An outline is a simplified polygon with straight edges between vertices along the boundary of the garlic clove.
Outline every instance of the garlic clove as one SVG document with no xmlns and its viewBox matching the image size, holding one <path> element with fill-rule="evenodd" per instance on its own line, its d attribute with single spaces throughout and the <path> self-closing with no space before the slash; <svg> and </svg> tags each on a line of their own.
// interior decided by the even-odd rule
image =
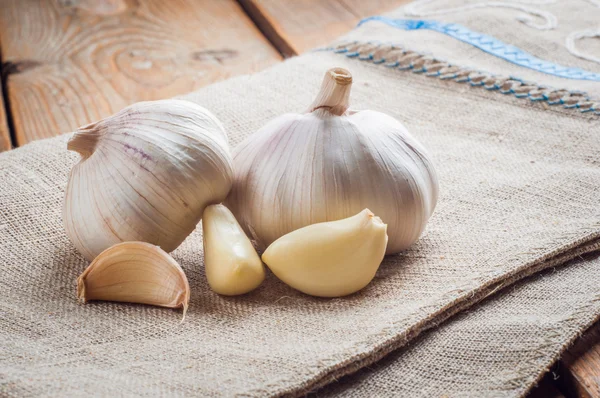
<svg viewBox="0 0 600 398">
<path fill-rule="evenodd" d="M 178 100 L 160 100 L 134 104 L 107 118 L 79 129 L 68 142 L 68 149 L 81 153 L 81 161 L 72 167 L 66 191 L 63 218 L 66 231 L 74 246 L 90 261 L 110 246 L 123 241 L 142 241 L 158 245 L 168 253 L 177 248 L 196 227 L 206 206 L 224 200 L 231 187 L 233 176 L 232 160 L 223 127 L 213 114 L 193 102 Z"/>
<path fill-rule="evenodd" d="M 265 277 L 265 271 L 261 260 L 252 244 L 231 212 L 223 204 L 208 206 L 204 211 L 202 221 L 204 245 L 204 258 L 205 270 L 208 282 L 213 291 L 219 294 L 231 296 L 247 293 L 258 287 L 263 281 Z"/>
<path fill-rule="evenodd" d="M 262 259 L 276 276 L 291 287 L 310 295 L 324 297 L 338 297 L 351 294 L 364 288 L 374 277 L 384 257 L 388 239 L 386 225 L 367 208 L 356 215 L 341 220 L 310 225 L 287 234 L 272 243 L 262 255 Z"/>
<path fill-rule="evenodd" d="M 190 289 L 188 281 L 181 267 L 171 256 L 157 246 L 142 242 L 124 242 L 115 245 L 102 252 L 88 267 L 78 279 L 77 294 L 79 299 L 85 302 L 96 300 L 139 303 L 171 308 L 178 308 L 183 307 L 184 317 L 187 310 L 190 297 Z"/>
</svg>

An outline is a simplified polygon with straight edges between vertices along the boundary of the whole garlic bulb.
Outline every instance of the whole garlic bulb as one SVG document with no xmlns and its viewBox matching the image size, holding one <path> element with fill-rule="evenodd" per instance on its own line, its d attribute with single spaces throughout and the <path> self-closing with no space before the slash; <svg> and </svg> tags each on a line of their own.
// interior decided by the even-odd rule
<svg viewBox="0 0 600 398">
<path fill-rule="evenodd" d="M 140 241 L 154 244 L 169 252 L 177 248 L 196 227 L 206 206 L 223 201 L 231 188 L 233 176 L 232 161 L 224 128 L 214 115 L 199 105 L 183 100 L 163 100 L 134 104 L 107 118 L 79 129 L 68 142 L 68 149 L 80 153 L 83 159 L 71 169 L 64 206 L 64 222 L 67 233 L 74 245 L 90 261 L 104 250 L 119 242 Z"/>
<path fill-rule="evenodd" d="M 248 234 L 256 240 L 260 248 L 264 248 L 285 234 L 310 224 L 343 219 L 354 215 L 368 207 L 387 224 L 389 240 L 386 254 L 396 253 L 407 248 L 418 239 L 435 207 L 438 195 L 438 180 L 432 163 L 426 151 L 398 120 L 380 112 L 348 110 L 352 77 L 346 69 L 336 68 L 327 71 L 320 92 L 308 112 L 301 114 L 287 114 L 274 119 L 236 148 L 234 152 L 235 181 L 226 203 Z"/>
</svg>

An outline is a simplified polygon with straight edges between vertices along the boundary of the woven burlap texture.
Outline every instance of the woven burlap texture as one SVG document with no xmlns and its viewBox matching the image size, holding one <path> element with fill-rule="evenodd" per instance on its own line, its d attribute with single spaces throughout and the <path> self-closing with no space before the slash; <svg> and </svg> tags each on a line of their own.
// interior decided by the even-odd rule
<svg viewBox="0 0 600 398">
<path fill-rule="evenodd" d="M 589 326 L 600 317 L 600 259 L 596 253 L 591 257 L 583 257 L 562 267 L 554 268 L 526 279 L 483 302 L 475 308 L 464 312 L 439 327 L 421 336 L 403 348 L 374 364 L 327 386 L 316 394 L 317 397 L 363 397 L 367 396 L 390 397 L 522 397 L 550 367 L 560 354 Z"/>
<path fill-rule="evenodd" d="M 105 303 L 78 305 L 75 294 L 75 280 L 88 264 L 69 243 L 62 226 L 61 211 L 67 173 L 78 157 L 65 151 L 66 136 L 43 141 L 0 155 L 0 241 L 1 285 L 2 393 L 6 395 L 141 395 L 177 394 L 258 396 L 301 393 L 367 364 L 403 345 L 423 331 L 505 285 L 552 264 L 553 259 L 567 260 L 588 248 L 600 234 L 599 142 L 592 132 L 600 126 L 595 116 L 584 117 L 572 110 L 557 109 L 416 74 L 389 69 L 321 51 L 298 57 L 261 73 L 216 84 L 184 97 L 211 109 L 226 126 L 233 146 L 280 113 L 304 111 L 316 93 L 324 71 L 333 66 L 347 67 L 356 77 L 352 97 L 355 108 L 381 110 L 399 119 L 432 152 L 440 177 L 441 198 L 424 236 L 406 253 L 386 258 L 372 284 L 358 294 L 345 298 L 328 300 L 312 298 L 294 291 L 270 275 L 258 290 L 244 297 L 226 298 L 210 292 L 203 273 L 201 233 L 197 230 L 174 254 L 189 278 L 193 296 L 186 319 L 181 325 L 179 312 L 145 306 Z M 362 35 L 368 40 L 370 30 L 363 28 Z M 388 38 L 393 38 L 396 31 L 390 28 Z"/>
</svg>

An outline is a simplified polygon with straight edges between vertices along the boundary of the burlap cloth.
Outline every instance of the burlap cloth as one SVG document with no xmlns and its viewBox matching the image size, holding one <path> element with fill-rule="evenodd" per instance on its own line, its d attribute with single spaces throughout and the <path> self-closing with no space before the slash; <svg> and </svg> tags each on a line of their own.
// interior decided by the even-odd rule
<svg viewBox="0 0 600 398">
<path fill-rule="evenodd" d="M 190 280 L 193 295 L 185 322 L 181 323 L 178 311 L 143 306 L 105 303 L 77 304 L 74 281 L 87 265 L 68 240 L 62 227 L 61 206 L 68 172 L 78 156 L 65 151 L 66 136 L 38 142 L 0 155 L 0 251 L 1 276 L 0 368 L 2 395 L 139 395 L 257 396 L 304 393 L 373 362 L 450 316 L 523 277 L 596 249 L 600 235 L 600 147 L 598 115 L 547 104 L 547 100 L 533 101 L 476 86 L 477 76 L 464 82 L 405 71 L 327 50 L 300 56 L 261 73 L 216 84 L 184 97 L 211 109 L 226 126 L 233 146 L 277 114 L 306 110 L 317 90 L 324 71 L 334 65 L 350 69 L 355 77 L 352 99 L 355 108 L 381 110 L 399 119 L 432 152 L 440 177 L 441 198 L 424 236 L 406 253 L 386 258 L 372 284 L 356 295 L 334 300 L 315 299 L 293 291 L 271 275 L 257 291 L 239 298 L 219 297 L 209 289 L 203 273 L 201 233 L 197 230 L 174 254 Z M 435 32 L 405 31 L 375 21 L 363 24 L 348 38 L 363 43 L 379 38 L 460 66 L 486 71 L 485 77 L 520 73 L 535 84 L 600 93 L 600 82 L 561 78 L 518 67 L 450 37 Z M 478 9 L 442 17 L 498 37 L 548 60 L 600 72 L 597 64 L 558 51 L 556 31 L 539 31 L 514 21 L 515 9 Z M 540 5 L 568 17 L 560 29 L 580 29 L 572 15 L 576 11 L 586 18 L 597 10 L 591 2 L 582 2 L 585 13 L 563 3 Z M 598 300 L 597 292 L 592 289 L 569 297 L 579 319 L 592 319 L 598 309 L 587 304 Z M 539 303 L 527 298 L 509 303 L 506 317 Z M 585 285 L 592 266 L 577 274 L 571 286 Z M 490 318 L 476 316 L 477 331 L 489 327 Z M 477 369 L 479 362 L 467 361 L 471 369 Z M 571 327 L 584 328 L 585 320 Z M 516 337 L 514 345 L 527 344 Z M 453 341 L 446 331 L 445 341 Z"/>
<path fill-rule="evenodd" d="M 600 318 L 600 260 L 595 253 L 593 257 L 584 257 L 563 267 L 554 268 L 526 279 L 483 302 L 475 308 L 461 313 L 439 327 L 428 332 L 376 363 L 325 387 L 315 395 L 321 397 L 515 397 L 524 395 L 550 367 L 561 353 L 589 326 Z M 600 395 L 600 386 L 588 386 Z"/>
</svg>

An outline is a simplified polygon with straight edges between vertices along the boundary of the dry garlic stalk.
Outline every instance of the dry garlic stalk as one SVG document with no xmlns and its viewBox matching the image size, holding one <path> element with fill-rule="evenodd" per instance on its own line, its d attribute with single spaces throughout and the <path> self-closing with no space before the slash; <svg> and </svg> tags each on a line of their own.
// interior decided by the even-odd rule
<svg viewBox="0 0 600 398">
<path fill-rule="evenodd" d="M 348 111 L 352 77 L 346 69 L 334 68 L 326 73 L 320 92 L 306 114 L 287 114 L 273 120 L 237 147 L 234 154 L 235 176 L 234 185 L 226 203 L 242 226 L 263 248 L 287 233 L 314 223 L 337 220 L 354 215 L 365 208 L 371 208 L 388 226 L 389 242 L 386 253 L 395 253 L 407 248 L 418 239 L 435 207 L 438 194 L 438 182 L 432 162 L 423 146 L 413 138 L 399 121 L 383 113 L 372 111 Z"/>
<path fill-rule="evenodd" d="M 337 221 L 314 224 L 294 231 L 280 238 L 270 245 L 263 254 L 262 259 L 276 276 L 290 286 L 307 294 L 324 297 L 337 297 L 351 294 L 365 287 L 374 277 L 384 257 L 388 240 L 386 232 L 386 225 L 369 210 L 365 209 L 357 215 Z"/>
<path fill-rule="evenodd" d="M 206 276 L 210 287 L 217 293 L 224 295 L 238 295 L 250 292 L 259 286 L 265 278 L 265 271 L 261 260 L 251 242 L 245 234 L 233 215 L 224 205 L 210 205 L 205 209 L 202 220 L 204 244 L 204 260 Z"/>
<path fill-rule="evenodd" d="M 187 278 L 178 263 L 168 254 L 158 247 L 144 242 L 124 242 L 113 246 L 101 253 L 88 267 L 78 279 L 77 295 L 83 302 L 98 300 L 137 303 L 147 304 L 171 308 L 183 308 L 185 317 L 190 297 L 190 290 Z"/>
<path fill-rule="evenodd" d="M 233 175 L 231 159 L 225 132 L 220 122 L 207 110 L 191 102 L 178 100 L 165 100 L 137 103 L 107 118 L 79 129 L 68 142 L 68 149 L 79 152 L 83 159 L 72 168 L 67 188 L 64 210 L 64 222 L 67 233 L 74 245 L 90 261 L 108 247 L 123 241 L 143 241 L 158 245 L 167 252 L 174 250 L 196 227 L 207 205 L 220 202 L 226 197 L 231 187 Z"/>
</svg>

